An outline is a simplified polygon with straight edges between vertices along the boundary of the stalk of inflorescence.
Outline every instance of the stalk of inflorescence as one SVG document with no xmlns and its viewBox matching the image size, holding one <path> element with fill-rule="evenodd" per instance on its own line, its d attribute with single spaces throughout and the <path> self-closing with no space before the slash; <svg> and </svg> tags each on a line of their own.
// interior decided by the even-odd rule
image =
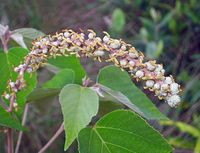
<svg viewBox="0 0 200 153">
<path fill-rule="evenodd" d="M 7 153 L 14 153 L 14 148 L 13 133 L 13 129 L 11 128 L 6 128 L 5 130 L 7 137 Z M 5 29 L 4 36 L 3 34 L 1 39 L 3 48 L 3 49 L 6 55 L 8 52 L 8 41 L 9 43 L 11 32 L 10 34 L 9 28 L 10 27 L 6 26 L 6 31 Z M 12 112 L 13 109 L 13 105 L 16 98 L 15 93 L 13 93 L 13 95 L 10 99 L 10 106 L 7 108 L 6 109 L 10 112 Z"/>
<path fill-rule="evenodd" d="M 180 85 L 176 83 L 173 77 L 165 75 L 165 71 L 162 64 L 157 64 L 155 60 L 146 61 L 143 53 L 138 51 L 130 44 L 128 44 L 121 40 L 111 38 L 109 34 L 105 32 L 103 38 L 98 37 L 94 31 L 90 30 L 86 33 L 81 32 L 79 33 L 66 29 L 58 33 L 52 35 L 48 35 L 39 38 L 35 40 L 29 54 L 24 58 L 24 63 L 14 68 L 15 71 L 18 72 L 18 77 L 16 81 L 10 80 L 8 84 L 8 88 L 10 92 L 5 91 L 4 97 L 7 99 L 14 99 L 13 107 L 17 108 L 17 104 L 16 93 L 26 87 L 26 83 L 24 79 L 24 73 L 31 73 L 35 71 L 40 67 L 46 64 L 48 58 L 60 56 L 69 56 L 74 54 L 78 57 L 89 57 L 99 61 L 110 62 L 124 70 L 128 71 L 132 78 L 138 81 L 144 82 L 144 88 L 154 92 L 157 97 L 161 100 L 163 99 L 166 102 L 172 107 L 176 107 L 181 101 L 179 94 L 181 90 L 180 89 Z"/>
</svg>

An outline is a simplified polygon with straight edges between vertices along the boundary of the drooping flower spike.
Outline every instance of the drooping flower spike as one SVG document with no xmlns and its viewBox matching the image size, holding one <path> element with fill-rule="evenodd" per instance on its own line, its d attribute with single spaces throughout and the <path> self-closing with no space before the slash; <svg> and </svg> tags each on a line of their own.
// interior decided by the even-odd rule
<svg viewBox="0 0 200 153">
<path fill-rule="evenodd" d="M 138 51 L 131 45 L 124 42 L 124 41 L 111 38 L 109 34 L 105 32 L 103 33 L 105 34 L 103 38 L 97 37 L 95 32 L 89 29 L 87 34 L 74 32 L 73 30 L 67 30 L 67 29 L 53 35 L 49 35 L 39 38 L 33 42 L 33 46 L 29 54 L 25 58 L 24 63 L 15 68 L 15 71 L 19 73 L 18 79 L 14 82 L 10 82 L 9 86 L 13 93 L 15 93 L 23 88 L 24 88 L 24 72 L 29 72 L 30 73 L 37 70 L 38 68 L 46 63 L 48 58 L 59 56 L 68 56 L 74 54 L 78 57 L 89 57 L 100 61 L 111 62 L 118 67 L 122 69 L 126 70 L 130 73 L 131 77 L 139 81 L 144 81 L 145 85 L 144 87 L 154 92 L 156 96 L 160 99 L 164 99 L 171 107 L 176 107 L 181 101 L 179 94 L 180 90 L 180 86 L 174 80 L 172 76 L 164 76 L 165 71 L 162 64 L 157 64 L 156 61 L 145 61 L 143 53 Z M 5 98 L 9 98 L 11 96 L 7 95 Z"/>
</svg>

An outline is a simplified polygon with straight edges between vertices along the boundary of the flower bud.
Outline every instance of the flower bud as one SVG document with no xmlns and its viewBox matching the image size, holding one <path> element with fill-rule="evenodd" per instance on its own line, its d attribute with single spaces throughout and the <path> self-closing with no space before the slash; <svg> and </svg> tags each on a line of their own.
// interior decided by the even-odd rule
<svg viewBox="0 0 200 153">
<path fill-rule="evenodd" d="M 71 34 L 68 32 L 64 32 L 64 37 L 69 38 Z"/>
<path fill-rule="evenodd" d="M 170 85 L 170 89 L 172 93 L 173 94 L 177 94 L 179 91 L 179 85 L 177 83 L 173 83 Z"/>
<path fill-rule="evenodd" d="M 154 89 L 158 89 L 156 90 L 160 89 L 160 84 L 159 83 L 155 83 L 154 85 Z"/>
<path fill-rule="evenodd" d="M 152 80 L 147 80 L 146 82 L 146 86 L 150 88 L 154 86 L 154 81 Z"/>
<path fill-rule="evenodd" d="M 138 54 L 136 53 L 129 53 L 129 57 L 133 58 L 137 58 L 138 56 Z"/>
<path fill-rule="evenodd" d="M 126 46 L 124 44 L 123 46 L 122 44 L 121 49 L 125 51 L 126 50 Z"/>
<path fill-rule="evenodd" d="M 168 89 L 168 85 L 166 84 L 162 84 L 161 86 L 161 90 L 164 91 Z"/>
<path fill-rule="evenodd" d="M 10 99 L 10 95 L 8 94 L 6 94 L 5 97 L 5 99 Z"/>
<path fill-rule="evenodd" d="M 144 72 L 140 70 L 139 69 L 136 73 L 136 77 L 141 78 L 144 76 Z"/>
<path fill-rule="evenodd" d="M 100 50 L 98 50 L 94 52 L 94 55 L 97 56 L 103 56 L 104 55 L 104 51 Z"/>
<path fill-rule="evenodd" d="M 14 109 L 15 108 L 19 107 L 18 106 L 18 105 L 15 101 L 13 104 Z"/>
<path fill-rule="evenodd" d="M 172 107 L 176 107 L 181 101 L 180 97 L 177 95 L 173 95 L 167 98 L 167 103 Z"/>
<path fill-rule="evenodd" d="M 104 43 L 108 43 L 110 39 L 107 35 L 103 37 L 103 41 Z"/>
<path fill-rule="evenodd" d="M 144 63 L 146 64 L 147 68 L 149 71 L 153 71 L 155 68 L 155 66 L 154 66 L 149 62 Z"/>
<path fill-rule="evenodd" d="M 15 67 L 14 70 L 15 72 L 19 72 L 20 68 L 19 67 Z"/>
<path fill-rule="evenodd" d="M 94 33 L 89 33 L 88 36 L 89 39 L 93 39 L 95 37 Z"/>
<path fill-rule="evenodd" d="M 166 77 L 164 83 L 169 84 L 173 83 L 172 82 L 172 81 L 171 77 Z"/>
<path fill-rule="evenodd" d="M 47 48 L 43 48 L 42 53 L 46 54 L 48 51 L 48 49 Z"/>
<path fill-rule="evenodd" d="M 126 66 L 127 64 L 127 60 L 123 59 L 121 60 L 120 61 L 120 65 L 122 66 Z"/>
<path fill-rule="evenodd" d="M 14 88 L 15 87 L 15 83 L 14 82 L 10 82 L 9 84 L 11 88 Z"/>
<path fill-rule="evenodd" d="M 129 65 L 133 67 L 134 65 L 135 67 L 135 62 L 131 60 L 130 62 L 129 60 Z"/>
<path fill-rule="evenodd" d="M 120 45 L 120 41 L 116 40 L 115 39 L 112 43 L 111 41 L 110 47 L 114 49 L 118 49 L 119 48 L 121 44 Z"/>
</svg>

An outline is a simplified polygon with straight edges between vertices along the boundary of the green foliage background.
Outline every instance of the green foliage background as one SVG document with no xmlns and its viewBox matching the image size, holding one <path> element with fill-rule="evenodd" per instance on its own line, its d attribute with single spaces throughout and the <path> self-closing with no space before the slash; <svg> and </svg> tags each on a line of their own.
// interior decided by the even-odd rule
<svg viewBox="0 0 200 153">
<path fill-rule="evenodd" d="M 188 152 L 193 152 L 194 148 L 198 153 L 199 140 L 199 136 L 193 135 L 191 131 L 180 129 L 180 122 L 186 124 L 190 124 L 195 130 L 200 131 L 200 119 L 199 115 L 200 105 L 200 33 L 200 0 L 194 0 L 183 1 L 179 0 L 168 0 L 164 1 L 156 0 L 152 1 L 142 0 L 69 0 L 60 0 L 56 1 L 52 0 L 37 0 L 33 1 L 19 0 L 0 0 L 0 18 L 1 24 L 8 24 L 11 30 L 18 28 L 31 27 L 36 28 L 46 33 L 54 32 L 63 28 L 71 28 L 75 30 L 91 28 L 100 33 L 104 30 L 109 32 L 114 37 L 121 38 L 134 45 L 135 47 L 144 52 L 149 59 L 155 59 L 163 63 L 167 73 L 176 76 L 176 80 L 182 85 L 182 99 L 183 103 L 176 109 L 171 109 L 164 103 L 160 102 L 147 91 L 148 93 L 162 113 L 166 114 L 171 120 L 178 121 L 177 124 L 168 123 L 163 123 L 159 125 L 153 122 L 151 124 L 163 134 L 175 148 L 175 152 L 187 153 Z M 56 88 L 52 88 L 47 90 L 44 87 L 55 87 L 54 80 L 60 78 L 53 77 L 58 71 L 61 76 L 63 71 L 71 71 L 66 68 L 73 69 L 74 72 L 65 80 L 64 84 L 77 82 L 76 83 L 81 84 L 81 79 L 85 74 L 83 69 L 76 71 L 80 64 L 69 67 L 70 63 L 60 64 L 59 59 L 48 61 L 58 68 L 49 67 L 50 72 L 45 69 L 40 69 L 38 73 L 39 88 L 28 97 L 28 100 L 36 97 L 45 96 L 39 99 L 34 99 L 35 103 L 31 103 L 28 118 L 27 125 L 32 132 L 25 133 L 20 152 L 22 153 L 38 151 L 48 140 L 58 127 L 61 122 L 58 118 L 62 118 L 61 110 L 56 96 L 64 82 L 57 84 Z M 81 62 L 86 70 L 89 77 L 95 80 L 98 73 L 99 69 L 106 65 L 103 63 L 93 62 L 87 59 L 82 59 Z M 63 152 L 64 134 L 48 151 L 49 153 L 54 152 Z M 4 152 L 4 136 L 0 132 L 0 152 Z M 73 153 L 76 147 L 76 142 L 68 149 L 68 153 Z M 31 35 L 27 35 L 26 41 L 30 43 Z M 77 64 L 76 59 L 70 58 L 70 62 Z M 16 46 L 16 42 L 12 42 L 10 47 Z M 43 86 L 41 85 L 51 78 L 51 80 Z M 103 110 L 110 108 L 102 105 Z M 101 79 L 102 84 L 107 80 Z M 111 109 L 117 107 L 112 104 Z M 75 76 L 74 80 L 69 77 Z M 50 100 L 45 97 L 49 97 L 50 94 Z M 44 107 L 41 102 L 45 103 Z M 113 89 L 117 89 L 116 85 Z"/>
</svg>

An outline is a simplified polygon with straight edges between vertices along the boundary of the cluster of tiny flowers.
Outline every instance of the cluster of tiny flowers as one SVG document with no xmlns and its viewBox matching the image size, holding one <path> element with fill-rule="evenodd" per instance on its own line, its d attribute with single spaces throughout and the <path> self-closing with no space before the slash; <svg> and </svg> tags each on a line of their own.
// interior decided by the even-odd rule
<svg viewBox="0 0 200 153">
<path fill-rule="evenodd" d="M 160 99 L 164 99 L 171 107 L 176 107 L 181 101 L 180 96 L 179 98 L 180 86 L 174 80 L 172 76 L 164 76 L 165 70 L 163 69 L 163 65 L 155 63 L 157 61 L 145 61 L 142 52 L 137 51 L 133 46 L 124 42 L 124 41 L 111 38 L 109 34 L 104 32 L 104 38 L 97 37 L 95 32 L 89 29 L 87 35 L 81 32 L 77 33 L 72 30 L 63 30 L 62 32 L 40 38 L 39 38 L 33 42 L 33 46 L 30 53 L 25 57 L 24 63 L 15 68 L 15 71 L 19 73 L 19 76 L 16 82 L 11 84 L 12 91 L 16 92 L 22 88 L 24 83 L 23 76 L 26 71 L 30 73 L 36 70 L 41 66 L 45 64 L 48 58 L 59 56 L 68 56 L 74 54 L 78 57 L 83 56 L 92 58 L 100 61 L 111 62 L 122 69 L 126 70 L 130 73 L 132 78 L 136 79 L 138 81 L 144 81 L 146 88 L 154 92 L 156 96 Z M 6 95 L 6 99 L 10 96 Z"/>
</svg>

